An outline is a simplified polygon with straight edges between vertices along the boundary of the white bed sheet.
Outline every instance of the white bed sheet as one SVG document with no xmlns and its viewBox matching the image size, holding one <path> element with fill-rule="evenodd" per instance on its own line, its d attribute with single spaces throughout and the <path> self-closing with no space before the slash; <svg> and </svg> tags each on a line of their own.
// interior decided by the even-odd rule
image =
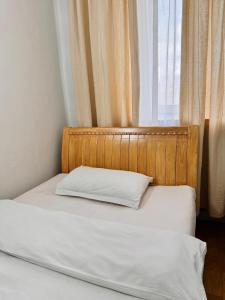
<svg viewBox="0 0 225 300">
<path fill-rule="evenodd" d="M 115 222 L 131 224 L 138 226 L 154 227 L 157 228 L 177 231 L 186 234 L 194 236 L 195 232 L 196 213 L 195 198 L 195 193 L 194 189 L 188 186 L 150 186 L 147 190 L 141 202 L 140 208 L 137 210 L 119 205 L 101 202 L 77 197 L 61 196 L 55 194 L 55 191 L 57 183 L 64 178 L 65 174 L 60 174 L 15 199 L 16 201 L 52 210 L 59 210 L 84 216 L 97 218 Z"/>
</svg>

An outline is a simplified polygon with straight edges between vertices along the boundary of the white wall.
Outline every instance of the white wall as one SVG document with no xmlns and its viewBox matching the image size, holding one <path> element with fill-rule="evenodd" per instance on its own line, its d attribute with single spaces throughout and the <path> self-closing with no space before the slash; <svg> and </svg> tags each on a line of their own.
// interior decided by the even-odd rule
<svg viewBox="0 0 225 300">
<path fill-rule="evenodd" d="M 0 199 L 7 197 L 14 197 L 56 174 L 59 170 L 61 137 L 62 129 L 66 122 L 59 68 L 56 33 L 54 19 L 54 10 L 52 0 L 0 0 Z"/>
</svg>

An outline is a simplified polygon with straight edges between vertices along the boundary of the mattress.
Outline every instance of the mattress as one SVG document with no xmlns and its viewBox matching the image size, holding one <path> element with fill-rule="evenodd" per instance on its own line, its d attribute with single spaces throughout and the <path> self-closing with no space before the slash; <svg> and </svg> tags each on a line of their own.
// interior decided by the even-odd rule
<svg viewBox="0 0 225 300">
<path fill-rule="evenodd" d="M 194 235 L 195 233 L 196 208 L 195 203 L 195 190 L 188 186 L 150 186 L 146 191 L 141 202 L 140 208 L 137 210 L 123 206 L 76 197 L 63 196 L 55 195 L 55 191 L 57 183 L 64 178 L 65 174 L 60 174 L 20 196 L 15 199 L 16 201 L 32 205 L 51 210 L 59 210 L 84 216 L 89 217 L 102 219 L 114 222 L 132 224 L 139 226 L 159 228 L 161 229 L 177 231 L 185 234 Z"/>
</svg>

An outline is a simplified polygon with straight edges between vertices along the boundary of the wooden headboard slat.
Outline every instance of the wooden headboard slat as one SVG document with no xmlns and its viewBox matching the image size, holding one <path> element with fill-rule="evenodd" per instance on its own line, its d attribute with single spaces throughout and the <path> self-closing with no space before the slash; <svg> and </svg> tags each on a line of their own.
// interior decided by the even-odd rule
<svg viewBox="0 0 225 300">
<path fill-rule="evenodd" d="M 64 128 L 62 151 L 62 172 L 67 173 L 76 167 L 83 165 L 115 169 L 128 170 L 142 173 L 151 176 L 155 178 L 155 184 L 166 185 L 174 185 L 187 184 L 196 188 L 197 184 L 198 148 L 198 126 L 167 127 L 119 128 Z"/>
</svg>

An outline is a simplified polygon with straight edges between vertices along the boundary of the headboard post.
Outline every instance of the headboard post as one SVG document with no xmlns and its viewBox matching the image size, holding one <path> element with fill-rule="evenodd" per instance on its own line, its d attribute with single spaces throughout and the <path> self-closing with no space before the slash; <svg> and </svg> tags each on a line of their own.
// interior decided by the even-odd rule
<svg viewBox="0 0 225 300">
<path fill-rule="evenodd" d="M 188 142 L 187 157 L 188 167 L 187 184 L 193 187 L 197 187 L 198 181 L 198 155 L 199 135 L 199 129 L 197 125 L 192 125 L 188 127 Z"/>
<path fill-rule="evenodd" d="M 62 147 L 62 172 L 67 173 L 81 165 L 114 169 L 128 170 L 142 173 L 154 177 L 154 183 L 158 185 L 189 185 L 196 188 L 198 180 L 198 126 L 193 125 L 189 126 L 161 127 L 116 128 L 64 128 Z"/>
<path fill-rule="evenodd" d="M 70 136 L 69 133 L 70 129 L 69 127 L 65 127 L 63 131 L 62 148 L 61 161 L 62 169 L 62 173 L 68 173 L 69 171 L 69 140 Z"/>
</svg>

